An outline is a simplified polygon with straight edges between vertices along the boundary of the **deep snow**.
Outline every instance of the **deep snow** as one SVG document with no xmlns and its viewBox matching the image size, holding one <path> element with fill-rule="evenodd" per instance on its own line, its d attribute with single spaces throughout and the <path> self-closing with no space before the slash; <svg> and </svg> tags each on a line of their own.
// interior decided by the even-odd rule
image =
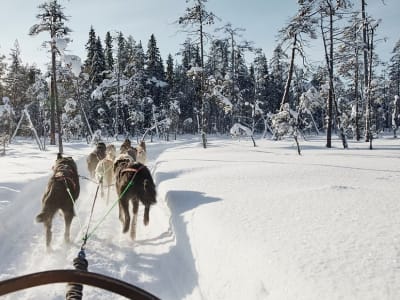
<svg viewBox="0 0 400 300">
<path fill-rule="evenodd" d="M 400 204 L 398 198 L 400 175 L 400 140 L 387 137 L 374 140 L 374 150 L 369 150 L 367 142 L 350 142 L 348 150 L 341 149 L 339 140 L 334 141 L 334 148 L 326 150 L 323 136 L 301 141 L 302 155 L 298 156 L 293 140 L 275 141 L 257 139 L 255 149 L 249 140 L 233 140 L 223 137 L 210 137 L 209 149 L 203 149 L 197 139 L 185 137 L 171 142 L 148 142 L 148 165 L 152 172 L 158 188 L 158 203 L 150 210 L 150 224 L 145 228 L 142 222 L 143 211 L 141 207 L 137 232 L 138 236 L 135 242 L 121 232 L 117 209 L 113 209 L 88 242 L 86 253 L 91 271 L 105 274 L 137 285 L 164 299 L 400 299 Z M 69 246 L 64 245 L 62 237 L 63 227 L 62 217 L 55 218 L 53 252 L 46 252 L 43 225 L 34 223 L 34 217 L 40 210 L 40 202 L 58 147 L 48 147 L 47 152 L 39 152 L 33 141 L 19 140 L 8 147 L 6 156 L 0 158 L 0 257 L 0 279 L 46 270 L 72 267 L 72 260 L 78 253 L 82 235 L 77 217 L 73 221 L 71 233 L 75 243 Z M 4 299 L 65 299 L 65 283 L 31 289 L 8 295 Z M 85 229 L 96 188 L 96 183 L 81 179 L 81 193 L 77 205 L 77 214 Z M 87 176 L 85 158 L 92 148 L 84 143 L 66 143 L 64 152 L 76 158 L 80 175 Z M 120 297 L 96 288 L 84 286 L 84 299 L 119 299 Z M 97 200 L 91 227 L 99 222 L 109 207 L 102 198 Z"/>
</svg>

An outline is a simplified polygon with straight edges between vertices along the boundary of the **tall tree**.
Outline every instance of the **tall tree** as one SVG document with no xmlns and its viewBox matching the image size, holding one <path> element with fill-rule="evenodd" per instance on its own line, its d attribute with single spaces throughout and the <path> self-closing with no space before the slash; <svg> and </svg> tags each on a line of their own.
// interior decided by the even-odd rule
<svg viewBox="0 0 400 300">
<path fill-rule="evenodd" d="M 104 54 L 105 58 L 106 70 L 112 71 L 114 66 L 113 48 L 112 41 L 113 43 L 113 39 L 109 31 L 106 34 L 105 41 L 105 45 Z"/>
<path fill-rule="evenodd" d="M 165 76 L 163 63 L 157 43 L 155 36 L 152 34 L 149 39 L 148 44 L 146 55 L 146 72 L 148 79 L 148 86 L 150 94 L 149 96 L 153 98 L 154 103 L 158 108 L 166 104 L 163 101 L 162 89 L 163 85 L 161 82 L 165 81 Z"/>
<path fill-rule="evenodd" d="M 169 86 L 169 90 L 171 90 L 173 89 L 174 81 L 174 65 L 173 58 L 171 54 L 169 54 L 166 63 L 166 70 L 165 79 Z"/>
<path fill-rule="evenodd" d="M 391 83 L 391 90 L 392 96 L 396 95 L 400 96 L 400 40 L 398 40 L 395 45 L 392 51 L 392 57 L 390 58 L 389 71 L 389 76 Z"/>
<path fill-rule="evenodd" d="M 273 100 L 272 108 L 270 112 L 273 113 L 279 111 L 280 106 L 280 102 L 283 97 L 283 93 L 285 89 L 285 80 L 287 76 L 289 66 L 286 61 L 288 57 L 286 53 L 285 53 L 279 44 L 274 50 L 271 58 L 269 67 L 270 73 L 270 79 L 271 85 L 270 89 L 271 97 Z"/>
<path fill-rule="evenodd" d="M 27 90 L 24 87 L 24 79 L 25 81 L 24 74 L 25 72 L 24 67 L 22 64 L 19 44 L 17 39 L 14 44 L 14 48 L 11 49 L 10 56 L 9 58 L 10 62 L 8 69 L 7 75 L 5 79 L 7 90 L 7 94 L 10 99 L 11 103 L 10 103 L 14 110 L 18 113 L 24 108 L 24 97 L 24 90 Z"/>
<path fill-rule="evenodd" d="M 297 51 L 303 59 L 305 58 L 304 49 L 305 37 L 303 37 L 304 34 L 309 36 L 312 38 L 316 38 L 315 32 L 314 25 L 316 21 L 312 13 L 312 6 L 308 4 L 303 3 L 303 1 L 299 1 L 300 6 L 297 14 L 293 17 L 291 19 L 287 25 L 283 28 L 280 31 L 281 44 L 290 43 L 291 51 L 290 64 L 287 78 L 284 91 L 281 102 L 280 106 L 280 110 L 283 110 L 286 103 L 289 103 L 289 93 L 294 70 L 295 56 Z"/>
<path fill-rule="evenodd" d="M 100 37 L 97 37 L 94 54 L 92 58 L 91 66 L 89 75 L 90 79 L 93 83 L 96 86 L 101 83 L 104 78 L 104 72 L 106 69 L 106 62 L 105 60 L 103 47 L 101 42 Z"/>
<path fill-rule="evenodd" d="M 51 132 L 50 136 L 51 140 L 51 144 L 55 145 L 55 119 L 57 119 L 57 123 L 59 147 L 59 152 L 63 153 L 61 125 L 59 105 L 58 103 L 57 86 L 56 63 L 56 56 L 59 52 L 56 46 L 57 39 L 63 38 L 71 32 L 70 28 L 66 26 L 64 22 L 69 20 L 64 13 L 64 9 L 56 0 L 52 0 L 44 3 L 38 6 L 39 12 L 36 17 L 39 21 L 39 23 L 32 26 L 29 31 L 29 35 L 37 35 L 42 32 L 48 32 L 50 35 L 51 60 L 52 72 L 51 104 Z"/>
<path fill-rule="evenodd" d="M 194 6 L 186 8 L 185 14 L 179 18 L 178 23 L 185 27 L 189 26 L 193 28 L 190 32 L 190 34 L 196 36 L 199 42 L 200 56 L 200 68 L 201 68 L 199 76 L 199 91 L 201 123 L 201 134 L 203 146 L 205 149 L 207 146 L 206 132 L 207 128 L 207 122 L 205 114 L 205 105 L 204 88 L 205 82 L 204 69 L 204 49 L 205 39 L 207 34 L 204 30 L 204 26 L 214 24 L 215 17 L 214 13 L 206 11 L 205 3 L 207 3 L 207 0 L 186 0 L 192 2 Z"/>
<path fill-rule="evenodd" d="M 333 109 L 335 109 L 336 123 L 339 129 L 344 149 L 348 147 L 344 130 L 341 123 L 339 109 L 335 98 L 334 83 L 334 38 L 339 34 L 334 26 L 335 20 L 335 16 L 340 19 L 342 15 L 338 12 L 342 9 L 346 9 L 349 4 L 346 0 L 337 1 L 329 0 L 321 0 L 316 2 L 321 17 L 320 22 L 322 36 L 324 44 L 325 56 L 329 79 L 329 88 L 327 106 L 327 140 L 326 147 L 331 148 L 331 140 L 333 121 Z M 328 18 L 328 25 L 324 27 L 324 18 Z"/>
<path fill-rule="evenodd" d="M 361 114 L 360 110 L 361 106 L 361 94 L 360 90 L 361 82 L 360 69 L 362 65 L 362 61 L 361 57 L 363 49 L 362 44 L 362 35 L 359 29 L 361 23 L 357 12 L 350 16 L 348 25 L 344 27 L 343 34 L 336 55 L 336 60 L 338 63 L 338 74 L 351 81 L 350 82 L 349 86 L 352 91 L 353 106 L 351 120 L 353 127 L 353 135 L 358 142 L 361 138 Z"/>
<path fill-rule="evenodd" d="M 0 98 L 3 99 L 1 98 L 5 95 L 4 92 L 4 87 L 3 78 L 6 72 L 7 65 L 5 61 L 4 61 L 6 57 L 5 56 L 5 55 L 0 54 Z"/>
<path fill-rule="evenodd" d="M 91 26 L 89 32 L 89 36 L 88 41 L 85 46 L 85 48 L 87 52 L 87 56 L 85 60 L 84 65 L 85 68 L 87 73 L 90 73 L 93 59 L 94 56 L 96 51 L 96 46 L 97 40 L 95 31 L 93 27 L 94 26 Z"/>
</svg>

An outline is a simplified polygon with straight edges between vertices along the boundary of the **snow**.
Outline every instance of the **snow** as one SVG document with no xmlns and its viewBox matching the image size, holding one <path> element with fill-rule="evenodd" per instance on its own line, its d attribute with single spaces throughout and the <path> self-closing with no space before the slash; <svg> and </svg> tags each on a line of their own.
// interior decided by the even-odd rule
<svg viewBox="0 0 400 300">
<path fill-rule="evenodd" d="M 235 137 L 243 135 L 250 136 L 252 136 L 252 132 L 251 129 L 239 123 L 234 123 L 230 130 L 230 134 Z"/>
<path fill-rule="evenodd" d="M 374 140 L 374 150 L 369 150 L 367 143 L 350 141 L 348 150 L 341 149 L 339 139 L 333 139 L 334 148 L 326 149 L 323 137 L 312 137 L 305 141 L 301 140 L 302 156 L 297 155 L 296 146 L 291 138 L 277 142 L 265 139 L 257 139 L 255 148 L 249 139 L 235 140 L 224 137 L 208 137 L 208 149 L 203 149 L 199 139 L 186 137 L 170 142 L 147 142 L 148 163 L 157 185 L 158 203 L 150 209 L 150 225 L 145 228 L 142 222 L 143 206 L 139 209 L 138 236 L 135 242 L 122 233 L 116 208 L 104 219 L 88 242 L 86 252 L 90 270 L 120 279 L 139 286 L 164 299 L 400 299 L 400 203 L 398 196 L 400 177 L 400 140 L 386 137 Z M 34 222 L 58 147 L 47 146 L 48 151 L 40 152 L 32 140 L 17 140 L 6 149 L 6 156 L 0 157 L 0 220 L 0 280 L 39 271 L 72 267 L 72 259 L 78 254 L 82 235 L 77 217 L 73 220 L 71 232 L 74 243 L 68 246 L 64 245 L 62 219 L 57 215 L 54 224 L 53 252 L 46 252 L 43 226 Z M 4 299 L 64 299 L 66 284 L 57 284 L 49 286 L 38 287 L 7 295 Z M 96 188 L 96 183 L 81 179 L 81 194 L 77 203 L 77 214 L 85 229 Z M 65 153 L 74 157 L 81 175 L 87 176 L 85 158 L 93 147 L 82 142 L 64 144 Z M 117 296 L 96 288 L 84 286 L 84 299 L 122 299 Z M 97 199 L 91 227 L 98 224 L 109 208 L 103 199 Z"/>
</svg>

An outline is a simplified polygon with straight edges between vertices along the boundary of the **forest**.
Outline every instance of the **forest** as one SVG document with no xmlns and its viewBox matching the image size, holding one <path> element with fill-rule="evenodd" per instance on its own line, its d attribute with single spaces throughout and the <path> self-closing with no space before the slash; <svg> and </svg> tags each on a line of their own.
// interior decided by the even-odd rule
<svg viewBox="0 0 400 300">
<path fill-rule="evenodd" d="M 45 72 L 39 69 L 34 62 L 22 62 L 17 39 L 9 54 L 0 53 L 0 139 L 3 144 L 18 135 L 34 137 L 41 148 L 47 143 L 58 145 L 62 154 L 62 142 L 85 138 L 89 141 L 94 136 L 141 138 L 149 134 L 168 140 L 179 134 L 200 134 L 203 146 L 207 148 L 207 134 L 235 134 L 268 136 L 277 140 L 289 136 L 295 139 L 313 134 L 326 134 L 326 147 L 332 147 L 331 139 L 333 134 L 339 135 L 344 148 L 348 147 L 347 139 L 364 140 L 372 150 L 372 141 L 384 132 L 391 132 L 396 139 L 400 122 L 400 40 L 394 43 L 390 61 L 382 61 L 374 50 L 380 41 L 379 22 L 368 10 L 367 0 L 300 0 L 289 21 L 282 25 L 276 46 L 270 57 L 245 38 L 245 29 L 226 23 L 213 31 L 210 27 L 225 23 L 207 8 L 207 0 L 187 0 L 185 13 L 177 18 L 176 27 L 187 34 L 178 55 L 169 54 L 165 61 L 161 56 L 156 36 L 152 34 L 145 46 L 128 32 L 108 33 L 103 37 L 96 34 L 95 25 L 88 29 L 85 58 L 67 54 L 66 49 L 73 36 L 65 9 L 57 0 L 51 0 L 37 6 L 36 22 L 26 32 L 40 40 L 52 55 Z M 324 64 L 311 64 L 306 52 L 309 42 L 318 39 L 324 43 Z M 254 59 L 247 61 L 248 53 Z"/>
</svg>

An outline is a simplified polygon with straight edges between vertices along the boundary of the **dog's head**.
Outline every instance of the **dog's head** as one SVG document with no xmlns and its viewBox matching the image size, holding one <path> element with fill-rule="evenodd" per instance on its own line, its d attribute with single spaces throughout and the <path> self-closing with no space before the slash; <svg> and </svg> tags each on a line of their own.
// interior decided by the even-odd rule
<svg viewBox="0 0 400 300">
<path fill-rule="evenodd" d="M 106 157 L 110 160 L 114 160 L 116 156 L 116 148 L 113 144 L 109 144 L 108 146 L 107 144 L 106 151 Z"/>
<path fill-rule="evenodd" d="M 117 169 L 119 169 L 123 168 L 130 163 L 134 162 L 134 160 L 130 155 L 126 153 L 123 153 L 119 155 L 115 160 L 113 168 L 115 174 L 117 171 Z"/>
<path fill-rule="evenodd" d="M 77 166 L 75 162 L 72 157 L 63 157 L 61 153 L 57 153 L 57 158 L 53 167 L 54 170 L 56 170 L 62 167 L 67 167 L 71 168 L 77 175 Z"/>
<path fill-rule="evenodd" d="M 106 146 L 104 142 L 99 142 L 98 144 L 97 142 L 96 148 L 96 152 L 99 153 L 104 153 L 105 155 L 106 151 Z"/>
<path fill-rule="evenodd" d="M 121 144 L 120 151 L 121 153 L 128 150 L 130 147 L 131 149 L 131 141 L 129 139 L 125 139 L 123 143 Z"/>
</svg>

